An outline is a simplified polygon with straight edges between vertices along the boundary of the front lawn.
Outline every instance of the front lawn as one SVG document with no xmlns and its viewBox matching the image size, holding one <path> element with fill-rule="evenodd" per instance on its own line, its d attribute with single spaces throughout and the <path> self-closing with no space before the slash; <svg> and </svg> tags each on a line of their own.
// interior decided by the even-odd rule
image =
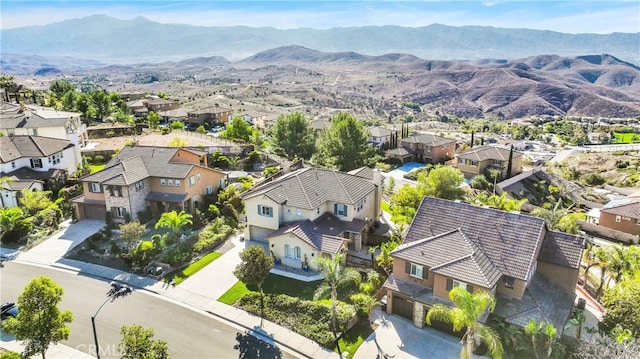
<svg viewBox="0 0 640 359">
<path fill-rule="evenodd" d="M 338 345 L 335 349 L 336 353 L 341 353 L 348 352 L 347 358 L 352 358 L 355 353 L 359 347 L 369 336 L 373 331 L 370 325 L 363 325 L 357 324 L 343 334 L 338 341 Z"/>
<path fill-rule="evenodd" d="M 270 273 L 266 278 L 263 284 L 263 290 L 265 294 L 270 294 L 277 295 L 282 294 L 306 300 L 313 300 L 314 292 L 321 282 L 322 281 L 308 282 L 304 282 L 293 279 Z M 251 291 L 244 283 L 239 281 L 233 286 L 218 299 L 218 301 L 231 305 Z"/>
<path fill-rule="evenodd" d="M 219 298 L 217 299 L 218 301 L 232 306 L 235 302 L 246 294 L 250 292 L 244 283 L 239 281 L 234 285 L 226 292 Z"/>
<path fill-rule="evenodd" d="M 165 281 L 170 282 L 174 279 L 174 284 L 177 285 L 184 281 L 190 276 L 196 273 L 203 268 L 218 258 L 222 255 L 222 253 L 216 252 L 211 252 L 197 261 L 193 263 L 182 269 L 179 269 L 168 274 L 164 278 Z"/>
</svg>

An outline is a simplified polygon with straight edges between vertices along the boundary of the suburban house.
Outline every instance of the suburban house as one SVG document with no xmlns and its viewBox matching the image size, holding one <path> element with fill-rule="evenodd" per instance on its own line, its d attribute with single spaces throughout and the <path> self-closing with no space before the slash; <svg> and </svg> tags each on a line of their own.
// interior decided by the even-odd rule
<svg viewBox="0 0 640 359">
<path fill-rule="evenodd" d="M 266 118 L 267 120 L 267 116 L 266 114 L 258 113 L 245 113 L 240 116 L 241 117 L 249 124 L 257 128 L 264 129 L 266 125 L 265 124 Z"/>
<path fill-rule="evenodd" d="M 167 124 L 170 122 L 177 121 L 186 122 L 188 117 L 189 109 L 183 108 L 177 108 L 172 110 L 162 111 L 158 112 L 160 119 L 161 124 Z"/>
<path fill-rule="evenodd" d="M 424 327 L 427 310 L 436 303 L 451 305 L 448 295 L 452 288 L 461 287 L 470 292 L 487 291 L 496 296 L 497 304 L 493 314 L 512 324 L 524 326 L 532 319 L 552 323 L 560 332 L 572 311 L 584 241 L 582 237 L 548 230 L 544 220 L 540 218 L 431 197 L 425 197 L 420 206 L 402 244 L 390 253 L 394 260 L 392 273 L 383 286 L 387 291 L 388 304 L 387 312 L 403 316 L 413 321 L 415 326 Z M 447 330 L 440 322 L 436 327 Z"/>
<path fill-rule="evenodd" d="M 187 122 L 196 125 L 204 125 L 202 124 L 215 125 L 223 124 L 225 125 L 230 123 L 233 111 L 227 108 L 216 106 L 211 106 L 200 109 L 189 111 L 188 115 Z"/>
<path fill-rule="evenodd" d="M 155 96 L 148 96 L 144 98 L 139 98 L 128 102 L 127 105 L 132 111 L 135 117 L 142 117 L 147 116 L 150 111 L 157 112 L 155 113 L 165 112 L 178 109 L 180 108 L 180 103 L 177 101 L 173 101 L 165 99 Z"/>
<path fill-rule="evenodd" d="M 146 105 L 149 111 L 153 111 L 157 113 L 164 111 L 174 110 L 180 108 L 180 103 L 176 101 L 172 101 L 161 98 L 155 98 L 147 101 Z"/>
<path fill-rule="evenodd" d="M 84 194 L 71 200 L 75 208 L 78 219 L 89 218 L 104 219 L 108 210 L 111 214 L 113 219 L 120 222 L 128 218 L 136 220 L 140 212 L 149 211 L 156 217 L 165 212 L 175 210 L 193 213 L 205 195 L 213 194 L 226 185 L 226 174 L 207 167 L 206 154 L 181 148 L 175 148 L 144 146 L 126 146 L 100 171 L 80 178 Z"/>
<path fill-rule="evenodd" d="M 13 207 L 18 205 L 19 194 L 22 189 L 39 190 L 46 189 L 48 184 L 66 179 L 67 173 L 72 173 L 76 170 L 78 163 L 75 157 L 75 146 L 68 140 L 38 136 L 20 135 L 0 136 L 0 176 L 10 178 L 7 182 L 2 184 L 0 191 L 2 207 Z"/>
<path fill-rule="evenodd" d="M 74 145 L 73 159 L 77 162 L 81 162 L 81 148 L 85 146 L 88 142 L 88 137 L 86 125 L 81 120 L 80 113 L 58 111 L 42 107 L 26 107 L 22 105 L 7 103 L 0 103 L 0 132 L 6 136 L 17 135 L 24 135 L 39 136 L 67 140 Z"/>
<path fill-rule="evenodd" d="M 331 122 L 324 119 L 315 119 L 310 121 L 310 125 L 314 130 L 315 135 L 318 136 L 323 132 L 331 128 Z"/>
<path fill-rule="evenodd" d="M 245 231 L 245 239 L 265 243 L 274 259 L 287 266 L 298 268 L 308 267 L 313 270 L 318 270 L 318 265 L 314 259 L 323 256 L 331 256 L 352 246 L 359 251 L 366 242 L 369 228 L 381 216 L 381 175 L 377 170 L 362 168 L 346 173 L 326 169 L 310 168 L 302 168 L 260 185 L 241 195 L 245 203 L 246 220 Z"/>
<path fill-rule="evenodd" d="M 599 225 L 608 228 L 635 235 L 640 235 L 640 196 L 638 197 L 629 197 L 611 200 L 600 210 Z"/>
<path fill-rule="evenodd" d="M 445 162 L 453 158 L 455 154 L 455 139 L 448 138 L 431 134 L 416 134 L 414 135 L 400 139 L 398 148 L 387 151 L 386 155 L 391 158 L 396 158 L 404 163 L 412 161 L 415 162 L 436 164 Z"/>
<path fill-rule="evenodd" d="M 512 176 L 522 172 L 522 153 L 517 151 L 513 151 L 511 173 L 507 174 L 509 159 L 511 150 L 495 146 L 482 146 L 475 147 L 457 155 L 457 168 L 463 173 L 466 178 L 472 178 L 477 175 L 484 174 L 485 170 L 492 168 L 500 170 L 502 178 Z"/>
<path fill-rule="evenodd" d="M 388 149 L 391 143 L 392 135 L 397 131 L 386 128 L 378 126 L 368 128 L 370 134 L 367 140 L 370 143 L 379 150 L 384 150 Z"/>
</svg>

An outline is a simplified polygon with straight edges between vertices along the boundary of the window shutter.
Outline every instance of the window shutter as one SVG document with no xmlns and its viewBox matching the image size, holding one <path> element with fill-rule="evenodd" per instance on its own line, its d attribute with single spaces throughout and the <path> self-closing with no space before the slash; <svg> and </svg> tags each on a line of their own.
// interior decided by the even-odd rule
<svg viewBox="0 0 640 359">
<path fill-rule="evenodd" d="M 469 293 L 473 293 L 474 289 L 475 288 L 471 285 L 467 285 L 467 290 Z"/>
<path fill-rule="evenodd" d="M 126 208 L 122 208 L 122 214 L 124 218 L 127 214 L 127 210 Z"/>
<path fill-rule="evenodd" d="M 344 205 L 344 216 L 348 216 L 348 206 L 346 205 Z"/>
<path fill-rule="evenodd" d="M 116 217 L 116 209 L 115 207 L 111 207 L 111 211 L 112 217 Z"/>
<path fill-rule="evenodd" d="M 422 278 L 424 279 L 428 279 L 428 268 L 423 266 L 422 273 Z"/>
<path fill-rule="evenodd" d="M 337 215 L 338 211 L 338 205 L 336 204 L 334 204 L 334 214 Z"/>
<path fill-rule="evenodd" d="M 406 263 L 405 261 L 405 273 L 410 273 L 411 269 L 411 263 L 407 261 Z"/>
<path fill-rule="evenodd" d="M 257 212 L 259 215 L 262 214 L 261 211 L 261 205 L 257 205 Z"/>
<path fill-rule="evenodd" d="M 446 290 L 449 291 L 453 288 L 453 280 L 448 278 L 447 281 L 446 286 Z"/>
</svg>

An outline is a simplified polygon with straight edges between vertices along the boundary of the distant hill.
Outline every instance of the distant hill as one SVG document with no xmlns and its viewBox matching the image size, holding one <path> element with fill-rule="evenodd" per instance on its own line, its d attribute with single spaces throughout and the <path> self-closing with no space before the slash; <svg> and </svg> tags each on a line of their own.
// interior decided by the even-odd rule
<svg viewBox="0 0 640 359">
<path fill-rule="evenodd" d="M 392 53 L 410 54 L 424 59 L 443 60 L 513 59 L 543 54 L 553 53 L 562 56 L 575 56 L 607 53 L 640 66 L 640 33 L 584 34 L 570 34 L 548 31 L 471 26 L 455 27 L 436 24 L 424 27 L 414 28 L 395 26 L 374 26 L 335 28 L 323 30 L 306 28 L 282 30 L 271 28 L 254 28 L 245 26 L 223 27 L 211 27 L 156 23 L 141 17 L 130 20 L 121 20 L 101 15 L 95 15 L 78 19 L 68 20 L 47 25 L 0 30 L 0 53 L 5 54 L 15 54 L 68 56 L 98 60 L 111 63 L 128 63 L 176 61 L 192 57 L 219 56 L 236 61 L 269 49 L 290 45 L 298 45 L 326 52 L 352 52 L 374 56 Z"/>
</svg>

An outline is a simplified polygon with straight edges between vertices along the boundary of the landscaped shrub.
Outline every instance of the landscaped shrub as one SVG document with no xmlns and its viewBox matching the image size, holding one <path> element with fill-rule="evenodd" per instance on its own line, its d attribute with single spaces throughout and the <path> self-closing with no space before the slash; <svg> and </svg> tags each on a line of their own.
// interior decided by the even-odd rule
<svg viewBox="0 0 640 359">
<path fill-rule="evenodd" d="M 264 307 L 263 318 L 272 321 L 312 340 L 323 346 L 330 348 L 334 346 L 335 338 L 331 329 L 332 315 L 331 308 L 327 305 L 316 302 L 303 300 L 285 295 L 266 295 L 264 299 Z M 251 292 L 240 299 L 235 305 L 253 314 L 260 315 L 261 311 L 260 304 L 260 294 L 256 292 Z M 354 313 L 351 307 L 342 303 L 338 308 L 338 321 L 342 331 L 348 321 Z"/>
<path fill-rule="evenodd" d="M 192 255 L 191 249 L 185 244 L 183 243 L 171 249 L 168 253 L 166 253 L 163 257 L 162 261 L 171 265 L 172 266 L 189 261 Z"/>
<path fill-rule="evenodd" d="M 227 236 L 233 231 L 232 227 L 228 226 L 223 218 L 218 218 L 204 228 L 198 235 L 198 241 L 194 244 L 193 251 L 196 252 L 202 252 L 214 248 L 226 240 Z"/>
<path fill-rule="evenodd" d="M 595 173 L 591 173 L 581 177 L 584 182 L 584 183 L 590 186 L 596 186 L 604 184 L 606 180 L 600 175 Z"/>
<path fill-rule="evenodd" d="M 92 159 L 94 160 L 94 164 L 103 164 L 105 159 L 103 155 L 97 155 Z"/>
</svg>

